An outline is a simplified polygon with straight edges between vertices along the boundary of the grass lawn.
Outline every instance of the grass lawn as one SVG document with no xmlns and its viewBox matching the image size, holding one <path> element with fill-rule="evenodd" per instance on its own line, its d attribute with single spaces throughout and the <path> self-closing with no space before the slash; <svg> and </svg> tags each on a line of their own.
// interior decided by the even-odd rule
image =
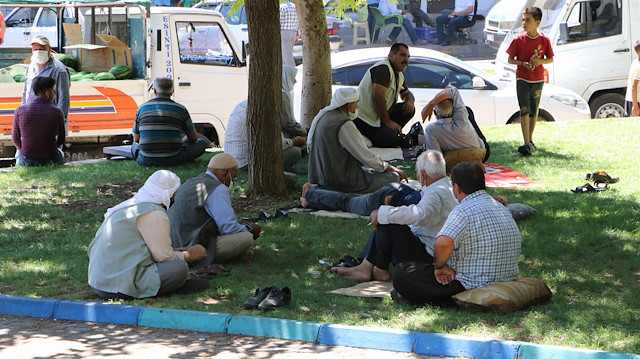
<svg viewBox="0 0 640 359">
<path fill-rule="evenodd" d="M 365 220 L 329 219 L 300 214 L 265 222 L 263 236 L 256 242 L 255 259 L 249 264 L 229 264 L 230 276 L 211 280 L 211 288 L 204 293 L 131 301 L 136 305 L 262 316 L 445 333 L 633 353 L 640 353 L 640 187 L 635 185 L 640 171 L 640 120 L 612 119 L 537 125 L 534 139 L 539 149 L 532 157 L 523 158 L 516 152 L 521 136 L 519 126 L 505 126 L 485 129 L 492 151 L 490 161 L 516 170 L 544 186 L 527 189 L 493 189 L 489 193 L 506 195 L 511 203 L 526 203 L 538 209 L 537 216 L 518 222 L 523 238 L 520 266 L 521 276 L 536 277 L 545 281 L 555 294 L 550 302 L 504 315 L 451 308 L 425 307 L 417 308 L 388 300 L 356 298 L 325 294 L 329 290 L 350 285 L 351 281 L 335 277 L 318 264 L 318 259 L 332 261 L 346 254 L 358 254 L 372 230 Z M 86 283 L 88 261 L 86 250 L 102 221 L 105 210 L 130 196 L 154 170 L 142 168 L 132 161 L 113 161 L 89 165 L 23 169 L 0 173 L 0 294 L 79 300 L 98 300 Z M 290 286 L 294 299 L 290 307 L 266 313 L 243 310 L 241 303 L 257 288 L 271 285 Z M 241 187 L 234 189 L 234 205 L 241 216 L 256 216 L 259 207 L 268 210 L 294 204 L 299 196 L 298 188 L 279 200 L 241 199 Z M 609 191 L 575 195 L 569 190 L 585 183 L 585 173 L 604 170 L 621 178 Z M 203 172 L 210 154 L 189 165 L 172 169 L 184 180 Z M 320 270 L 320 275 L 307 274 L 307 270 Z"/>
</svg>

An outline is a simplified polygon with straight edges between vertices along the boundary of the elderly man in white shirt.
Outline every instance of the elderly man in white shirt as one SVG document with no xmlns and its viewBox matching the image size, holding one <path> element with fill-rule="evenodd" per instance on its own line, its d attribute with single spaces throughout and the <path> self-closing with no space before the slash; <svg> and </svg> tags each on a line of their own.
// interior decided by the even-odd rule
<svg viewBox="0 0 640 359">
<path fill-rule="evenodd" d="M 383 16 L 386 16 L 394 14 L 403 15 L 403 17 L 402 25 L 410 38 L 414 45 L 422 45 L 426 44 L 426 40 L 422 39 L 418 39 L 414 28 L 409 19 L 404 16 L 411 12 L 408 10 L 400 10 L 397 8 L 398 0 L 381 0 L 378 7 Z M 398 27 L 394 27 L 386 41 L 389 44 L 396 42 L 396 39 L 402 30 Z M 394 23 L 398 23 L 398 19 L 394 17 L 386 20 L 386 24 Z"/>
<path fill-rule="evenodd" d="M 396 264 L 404 261 L 411 260 L 428 263 L 433 261 L 433 253 L 436 236 L 446 221 L 449 214 L 458 203 L 453 195 L 450 181 L 446 176 L 445 162 L 442 154 L 434 150 L 428 150 L 419 156 L 416 165 L 416 171 L 420 182 L 423 187 L 421 193 L 421 201 L 417 204 L 396 207 L 384 205 L 371 213 L 370 218 L 376 230 L 372 235 L 369 243 L 365 249 L 366 257 L 360 265 L 351 268 L 339 267 L 333 267 L 332 271 L 338 275 L 360 281 L 380 280 L 387 281 L 391 278 L 388 268 L 390 263 Z"/>
</svg>

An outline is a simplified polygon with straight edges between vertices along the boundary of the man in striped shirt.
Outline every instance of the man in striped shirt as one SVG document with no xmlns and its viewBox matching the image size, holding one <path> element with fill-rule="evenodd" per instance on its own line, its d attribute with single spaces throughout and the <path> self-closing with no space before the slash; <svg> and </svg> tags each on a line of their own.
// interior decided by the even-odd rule
<svg viewBox="0 0 640 359">
<path fill-rule="evenodd" d="M 294 67 L 296 66 L 293 54 L 293 47 L 295 43 L 298 29 L 298 22 L 295 5 L 288 0 L 280 5 L 280 8 L 281 42 L 282 59 L 284 64 Z"/>
<path fill-rule="evenodd" d="M 161 167 L 178 165 L 190 162 L 202 155 L 209 144 L 206 140 L 198 136 L 187 109 L 182 105 L 173 101 L 170 97 L 173 93 L 173 80 L 168 78 L 156 78 L 152 85 L 156 97 L 142 104 L 137 111 L 133 129 L 134 143 L 131 148 L 132 154 L 137 163 L 143 166 L 157 166 Z M 187 137 L 186 142 L 181 141 L 184 133 Z"/>
</svg>

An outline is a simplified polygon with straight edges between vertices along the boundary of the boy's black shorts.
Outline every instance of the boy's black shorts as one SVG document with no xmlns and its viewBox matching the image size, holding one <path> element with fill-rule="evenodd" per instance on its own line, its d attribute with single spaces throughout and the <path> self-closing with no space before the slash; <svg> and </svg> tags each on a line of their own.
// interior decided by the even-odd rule
<svg viewBox="0 0 640 359">
<path fill-rule="evenodd" d="M 521 79 L 517 79 L 516 84 L 517 96 L 520 108 L 520 115 L 528 115 L 531 117 L 537 117 L 538 113 L 542 89 L 545 81 L 535 82 L 529 82 Z"/>
</svg>

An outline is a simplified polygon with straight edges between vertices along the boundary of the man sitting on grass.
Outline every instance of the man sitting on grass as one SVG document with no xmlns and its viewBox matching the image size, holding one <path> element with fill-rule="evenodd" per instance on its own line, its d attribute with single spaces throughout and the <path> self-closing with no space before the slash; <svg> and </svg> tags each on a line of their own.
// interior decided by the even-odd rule
<svg viewBox="0 0 640 359">
<path fill-rule="evenodd" d="M 478 163 L 462 162 L 454 167 L 451 174 L 454 195 L 460 203 L 451 212 L 435 241 L 433 262 L 422 260 L 410 260 L 404 261 L 395 266 L 393 274 L 393 285 L 398 294 L 413 303 L 444 305 L 453 303 L 451 296 L 463 291 L 517 279 L 519 273 L 518 261 L 521 250 L 521 234 L 509 211 L 487 194 L 483 168 Z"/>
<path fill-rule="evenodd" d="M 234 260 L 247 261 L 252 259 L 254 251 L 250 250 L 254 240 L 258 238 L 262 229 L 258 224 L 239 223 L 232 208 L 229 188 L 238 174 L 238 162 L 230 155 L 223 152 L 212 157 L 208 164 L 206 172 L 189 180 L 182 185 L 178 191 L 175 199 L 175 203 L 167 213 L 171 221 L 171 235 L 173 246 L 178 247 L 192 246 L 199 244 L 205 247 L 207 252 L 205 257 L 193 263 L 195 268 L 201 269 L 207 267 L 214 273 L 219 266 L 211 265 L 215 263 L 222 263 Z"/>
<path fill-rule="evenodd" d="M 121 298 L 126 299 L 151 297 L 176 291 L 184 293 L 195 293 L 208 288 L 208 282 L 200 280 L 187 280 L 188 270 L 187 262 L 192 262 L 206 257 L 207 251 L 200 245 L 195 245 L 184 251 L 174 251 L 171 246 L 171 239 L 169 235 L 169 220 L 165 211 L 171 204 L 180 185 L 180 178 L 170 171 L 160 170 L 150 176 L 134 197 L 107 210 L 104 220 L 88 250 L 89 259 L 88 282 L 94 291 L 103 299 Z"/>
<path fill-rule="evenodd" d="M 388 281 L 391 276 L 388 269 L 390 263 L 396 264 L 408 260 L 428 263 L 433 261 L 433 251 L 436 235 L 446 221 L 448 215 L 457 204 L 452 192 L 451 185 L 445 173 L 445 162 L 441 152 L 429 150 L 419 156 L 416 163 L 416 170 L 419 180 L 422 185 L 421 198 L 418 204 L 396 207 L 384 205 L 370 214 L 372 223 L 376 231 L 372 234 L 370 242 L 365 250 L 368 254 L 361 264 L 353 268 L 335 267 L 331 270 L 339 276 L 346 277 L 359 281 L 379 280 Z"/>
</svg>

